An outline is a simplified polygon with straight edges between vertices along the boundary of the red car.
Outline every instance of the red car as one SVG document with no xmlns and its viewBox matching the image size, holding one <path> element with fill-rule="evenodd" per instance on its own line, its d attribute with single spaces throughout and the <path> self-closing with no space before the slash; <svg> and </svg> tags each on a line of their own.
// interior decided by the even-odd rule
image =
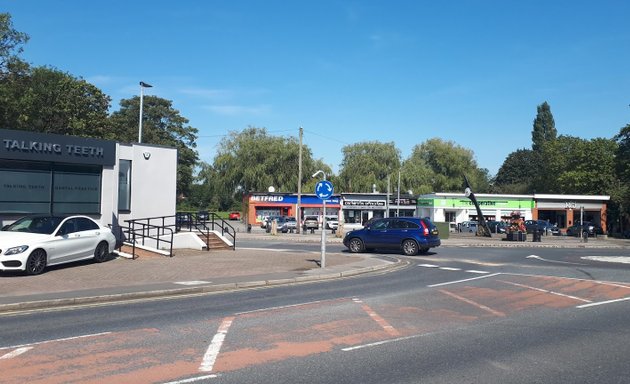
<svg viewBox="0 0 630 384">
<path fill-rule="evenodd" d="M 229 215 L 229 220 L 240 220 L 241 216 L 240 212 L 230 212 Z"/>
</svg>

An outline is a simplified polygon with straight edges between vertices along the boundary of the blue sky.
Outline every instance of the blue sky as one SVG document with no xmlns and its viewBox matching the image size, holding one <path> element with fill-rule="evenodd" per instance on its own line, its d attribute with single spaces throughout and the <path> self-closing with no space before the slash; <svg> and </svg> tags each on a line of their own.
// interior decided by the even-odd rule
<svg viewBox="0 0 630 384">
<path fill-rule="evenodd" d="M 416 145 L 436 136 L 473 150 L 477 164 L 495 174 L 509 152 L 531 147 L 531 131 L 537 105 L 549 102 L 559 133 L 585 138 L 612 137 L 630 121 L 630 2 L 622 0 L 434 1 L 417 0 L 223 1 L 161 0 L 65 1 L 0 0 L 0 12 L 10 12 L 16 29 L 31 35 L 22 57 L 36 65 L 50 65 L 92 82 L 112 98 L 112 110 L 117 110 L 119 100 L 139 95 L 139 80 L 154 85 L 144 93 L 166 98 L 199 130 L 198 149 L 201 159 L 212 163 L 219 141 L 231 131 L 240 131 L 249 126 L 264 127 L 273 135 L 298 137 L 298 127 L 304 127 L 304 143 L 338 173 L 343 146 L 365 141 L 394 142 L 405 159 Z"/>
</svg>

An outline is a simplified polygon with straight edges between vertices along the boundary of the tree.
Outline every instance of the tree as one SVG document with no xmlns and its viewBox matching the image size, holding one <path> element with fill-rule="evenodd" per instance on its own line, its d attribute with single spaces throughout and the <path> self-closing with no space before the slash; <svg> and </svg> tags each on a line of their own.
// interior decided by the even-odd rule
<svg viewBox="0 0 630 384">
<path fill-rule="evenodd" d="M 537 114 L 533 124 L 532 137 L 532 149 L 535 151 L 540 151 L 545 143 L 552 141 L 556 139 L 557 133 L 553 116 L 551 112 L 549 104 L 546 101 L 537 107 Z"/>
<path fill-rule="evenodd" d="M 475 193 L 489 192 L 489 182 L 487 169 L 480 169 L 474 159 L 474 153 L 470 150 L 460 146 L 451 141 L 444 141 L 438 138 L 432 138 L 413 148 L 411 157 L 408 163 L 415 164 L 416 169 L 428 168 L 429 172 L 425 172 L 419 179 L 425 181 L 421 184 L 412 186 L 414 190 L 425 190 L 429 184 L 433 191 L 448 192 L 463 192 L 463 175 L 466 175 Z"/>
<path fill-rule="evenodd" d="M 0 13 L 0 77 L 3 77 L 8 72 L 8 68 L 9 63 L 18 59 L 18 54 L 23 51 L 22 45 L 26 44 L 30 37 L 24 33 L 16 31 L 13 27 L 10 13 Z"/>
<path fill-rule="evenodd" d="M 299 141 L 293 137 L 282 137 L 269 135 L 265 128 L 249 127 L 241 132 L 234 131 L 222 140 L 212 165 L 204 167 L 197 177 L 203 191 L 200 195 L 206 196 L 208 205 L 224 210 L 239 207 L 244 195 L 251 191 L 267 191 L 271 185 L 277 192 L 297 192 L 297 174 L 299 159 Z M 313 160 L 311 151 L 307 146 L 303 146 L 302 157 L 302 191 L 314 191 L 314 186 L 317 180 L 311 178 L 312 174 L 320 168 L 331 176 L 331 169 L 320 160 Z"/>
<path fill-rule="evenodd" d="M 617 150 L 615 156 L 615 169 L 618 181 L 617 187 L 611 195 L 611 199 L 614 204 L 611 211 L 616 214 L 616 220 L 619 226 L 620 232 L 630 233 L 630 227 L 629 223 L 630 213 L 630 123 L 620 130 L 620 132 L 613 138 L 617 144 Z"/>
<path fill-rule="evenodd" d="M 521 194 L 532 193 L 533 184 L 538 172 L 538 168 L 531 165 L 538 164 L 540 157 L 539 153 L 529 149 L 518 149 L 508 155 L 499 169 L 494 180 L 494 192 L 498 193 L 517 194 Z"/>
<path fill-rule="evenodd" d="M 193 170 L 198 160 L 198 154 L 195 149 L 198 130 L 188 125 L 189 120 L 181 116 L 179 111 L 173 108 L 171 101 L 154 96 L 145 96 L 143 102 L 143 128 L 142 139 L 143 143 L 170 146 L 178 149 L 178 161 L 177 190 L 178 196 L 188 196 L 193 182 Z M 119 110 L 114 112 L 110 117 L 110 128 L 104 138 L 125 142 L 136 142 L 140 101 L 138 96 L 128 99 L 121 100 Z"/>
<path fill-rule="evenodd" d="M 401 166 L 400 153 L 393 142 L 383 143 L 372 141 L 358 143 L 351 145 L 344 146 L 342 150 L 343 156 L 339 178 L 339 191 L 350 192 L 365 193 L 372 192 L 374 185 L 378 191 L 387 191 L 387 181 L 389 177 L 396 175 Z"/>
<path fill-rule="evenodd" d="M 12 71 L 0 80 L 0 124 L 2 128 L 88 137 L 103 137 L 106 131 L 110 98 L 96 87 L 82 79 L 76 78 L 64 72 L 52 68 L 44 67 L 28 68 L 22 67 L 23 73 Z"/>
<path fill-rule="evenodd" d="M 544 172 L 541 172 L 535 181 L 534 186 L 537 192 L 564 194 L 594 194 L 607 195 L 611 189 L 616 185 L 615 164 L 614 156 L 618 145 L 612 139 L 599 138 L 587 140 L 571 136 L 560 135 L 555 141 L 545 144 L 543 156 L 546 160 L 544 164 Z"/>
</svg>

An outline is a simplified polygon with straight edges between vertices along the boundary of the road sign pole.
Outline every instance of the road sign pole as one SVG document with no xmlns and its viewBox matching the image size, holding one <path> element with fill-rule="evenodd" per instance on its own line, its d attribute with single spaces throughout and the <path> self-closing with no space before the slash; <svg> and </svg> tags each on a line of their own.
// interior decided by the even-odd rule
<svg viewBox="0 0 630 384">
<path fill-rule="evenodd" d="M 326 263 L 325 259 L 326 247 L 326 200 L 331 197 L 334 192 L 334 187 L 330 182 L 326 180 L 326 176 L 324 172 L 320 170 L 313 175 L 313 177 L 317 176 L 320 172 L 324 175 L 323 180 L 317 183 L 315 189 L 315 193 L 322 201 L 323 212 L 322 217 L 322 223 L 321 246 L 321 253 L 320 268 L 325 268 Z"/>
<path fill-rule="evenodd" d="M 325 268 L 326 260 L 326 201 L 324 198 L 323 203 L 323 218 L 322 225 L 321 246 L 321 255 L 320 266 L 321 268 Z"/>
</svg>

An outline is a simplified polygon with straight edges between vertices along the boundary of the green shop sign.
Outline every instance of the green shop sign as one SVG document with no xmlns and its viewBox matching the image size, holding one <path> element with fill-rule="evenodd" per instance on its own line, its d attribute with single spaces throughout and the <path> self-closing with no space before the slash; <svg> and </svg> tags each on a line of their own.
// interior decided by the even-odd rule
<svg viewBox="0 0 630 384">
<path fill-rule="evenodd" d="M 425 198 L 423 199 L 418 199 L 417 207 L 449 208 L 457 208 L 468 209 L 475 206 L 470 199 L 464 198 L 437 198 L 429 199 Z M 533 199 L 520 200 L 498 199 L 478 199 L 476 200 L 481 208 L 512 209 L 533 209 L 535 205 Z"/>
</svg>

